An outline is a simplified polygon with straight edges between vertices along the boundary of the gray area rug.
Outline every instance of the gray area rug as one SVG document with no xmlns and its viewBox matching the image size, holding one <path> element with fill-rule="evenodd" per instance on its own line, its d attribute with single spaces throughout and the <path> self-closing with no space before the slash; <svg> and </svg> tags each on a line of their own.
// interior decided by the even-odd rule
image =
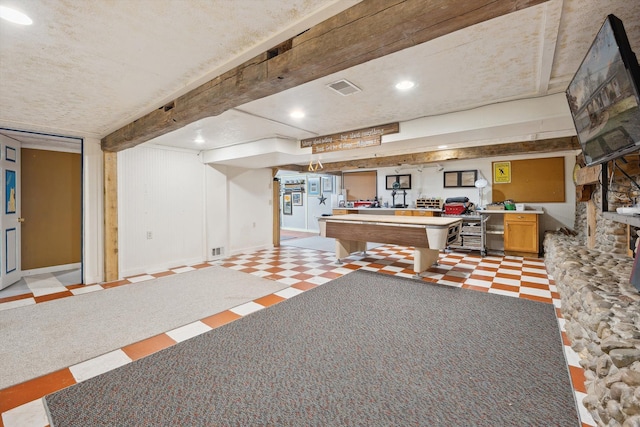
<svg viewBox="0 0 640 427">
<path fill-rule="evenodd" d="M 176 328 L 285 288 L 284 284 L 218 266 L 207 268 L 33 305 L 0 311 L 0 358 L 2 365 L 0 372 L 0 389 L 64 368 L 147 338 Z"/>
<path fill-rule="evenodd" d="M 302 238 L 298 238 L 286 241 L 281 243 L 281 246 L 291 246 L 308 249 L 314 249 L 326 252 L 335 252 L 335 239 L 318 236 L 311 236 L 313 237 Z M 381 243 L 377 243 L 367 242 L 367 249 L 371 249 L 382 245 Z"/>
<path fill-rule="evenodd" d="M 364 271 L 356 271 L 324 285 L 132 363 L 45 397 L 53 427 L 72 426 L 247 426 L 251 425 L 308 426 L 571 426 L 579 425 L 553 305 L 421 282 Z"/>
</svg>

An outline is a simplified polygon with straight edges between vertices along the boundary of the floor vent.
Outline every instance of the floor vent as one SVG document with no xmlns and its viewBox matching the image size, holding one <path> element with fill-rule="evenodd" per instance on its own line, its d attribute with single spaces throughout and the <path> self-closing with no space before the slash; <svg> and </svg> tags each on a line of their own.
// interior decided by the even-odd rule
<svg viewBox="0 0 640 427">
<path fill-rule="evenodd" d="M 216 248 L 212 248 L 211 251 L 211 256 L 215 258 L 220 257 L 222 257 L 224 254 L 224 248 L 222 247 L 218 247 Z"/>
<path fill-rule="evenodd" d="M 336 81 L 326 86 L 344 96 L 346 96 L 363 91 L 348 80 L 343 79 L 338 81 Z"/>
</svg>

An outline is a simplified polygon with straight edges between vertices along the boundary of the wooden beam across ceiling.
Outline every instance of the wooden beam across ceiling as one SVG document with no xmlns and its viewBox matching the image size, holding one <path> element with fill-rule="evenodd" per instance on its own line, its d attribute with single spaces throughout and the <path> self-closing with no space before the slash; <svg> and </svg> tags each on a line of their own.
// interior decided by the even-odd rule
<svg viewBox="0 0 640 427">
<path fill-rule="evenodd" d="M 308 82 L 431 40 L 469 26 L 542 3 L 549 0 L 431 0 L 366 0 L 317 25 L 277 47 L 255 57 L 166 104 L 103 138 L 101 144 L 103 151 L 115 152 L 130 148 L 201 119 L 218 115 L 230 109 L 260 98 L 266 97 Z"/>
<path fill-rule="evenodd" d="M 496 158 L 502 156 L 524 155 L 576 150 L 581 148 L 576 136 L 541 140 L 517 142 L 473 147 L 407 154 L 383 157 L 378 157 L 329 163 L 324 163 L 322 173 L 352 171 L 358 169 L 375 169 L 385 167 L 395 167 L 405 165 L 421 165 L 442 162 L 449 160 L 466 160 L 484 158 Z M 296 165 L 282 165 L 277 168 L 284 170 L 297 170 L 304 173 L 304 167 Z"/>
</svg>

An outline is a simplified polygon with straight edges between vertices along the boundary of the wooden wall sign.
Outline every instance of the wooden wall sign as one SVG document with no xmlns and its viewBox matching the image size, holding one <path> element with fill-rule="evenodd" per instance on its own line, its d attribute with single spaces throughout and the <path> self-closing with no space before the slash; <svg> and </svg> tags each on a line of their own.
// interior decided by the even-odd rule
<svg viewBox="0 0 640 427">
<path fill-rule="evenodd" d="M 301 140 L 300 143 L 301 148 L 305 148 L 312 147 L 312 154 L 368 147 L 381 144 L 381 139 L 382 135 L 397 133 L 399 132 L 399 122 L 374 127 L 348 131 L 346 132 Z"/>
</svg>

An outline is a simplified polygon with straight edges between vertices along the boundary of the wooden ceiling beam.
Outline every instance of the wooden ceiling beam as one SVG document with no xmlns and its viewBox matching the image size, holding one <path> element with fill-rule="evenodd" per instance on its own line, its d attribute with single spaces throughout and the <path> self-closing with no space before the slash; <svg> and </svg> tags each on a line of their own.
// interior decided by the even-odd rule
<svg viewBox="0 0 640 427">
<path fill-rule="evenodd" d="M 307 31 L 265 52 L 179 97 L 164 106 L 149 113 L 103 138 L 101 144 L 103 151 L 115 152 L 130 148 L 204 118 L 218 115 L 230 109 L 258 99 L 272 95 L 299 85 L 428 41 L 478 23 L 542 3 L 549 0 L 445 0 L 365 0 L 360 3 L 313 27 Z"/>
<path fill-rule="evenodd" d="M 395 167 L 403 165 L 419 165 L 443 162 L 449 160 L 466 160 L 484 158 L 494 158 L 506 156 L 547 153 L 581 149 L 576 136 L 533 141 L 528 141 L 463 148 L 380 157 L 329 163 L 323 163 L 323 173 L 351 171 L 359 169 L 375 169 L 385 167 Z"/>
</svg>

